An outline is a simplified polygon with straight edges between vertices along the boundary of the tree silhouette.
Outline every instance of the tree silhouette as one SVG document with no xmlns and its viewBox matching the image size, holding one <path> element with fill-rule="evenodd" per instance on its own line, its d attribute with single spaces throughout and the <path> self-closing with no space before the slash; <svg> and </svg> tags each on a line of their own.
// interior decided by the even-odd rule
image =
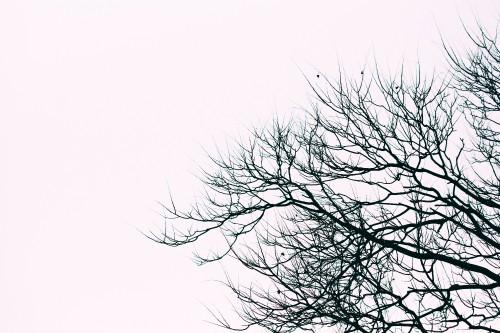
<svg viewBox="0 0 500 333">
<path fill-rule="evenodd" d="M 254 130 L 249 141 L 240 141 L 236 147 L 211 157 L 217 171 L 204 173 L 205 197 L 186 211 L 179 211 L 172 201 L 165 205 L 165 230 L 148 237 L 171 247 L 190 243 L 210 234 L 221 234 L 227 246 L 224 251 L 197 257 L 201 264 L 230 256 L 259 277 L 259 284 L 237 285 L 229 279 L 227 283 L 241 303 L 238 312 L 243 322 L 237 325 L 230 324 L 223 316 L 216 317 L 219 325 L 240 331 L 255 325 L 265 327 L 271 332 L 314 331 L 320 328 L 335 327 L 334 332 L 438 332 L 465 330 L 500 332 L 500 103 L 500 51 L 497 46 L 498 36 L 493 37 L 480 28 L 477 34 L 466 31 L 475 47 L 463 54 L 445 45 L 451 71 L 446 78 L 427 78 L 418 71 L 410 80 L 402 72 L 396 77 L 386 78 L 377 70 L 370 76 L 365 68 L 359 80 L 346 80 L 341 72 L 334 81 L 323 75 L 324 85 L 309 83 L 317 100 L 305 114 L 304 119 L 277 120 L 268 128 Z"/>
</svg>

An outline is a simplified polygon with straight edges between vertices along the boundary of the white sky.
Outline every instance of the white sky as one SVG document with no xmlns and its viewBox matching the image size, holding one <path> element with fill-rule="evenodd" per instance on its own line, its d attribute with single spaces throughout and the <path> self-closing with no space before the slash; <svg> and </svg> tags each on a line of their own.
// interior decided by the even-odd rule
<svg viewBox="0 0 500 333">
<path fill-rule="evenodd" d="M 396 69 L 402 60 L 438 64 L 442 61 L 437 26 L 450 40 L 462 35 L 458 12 L 470 27 L 475 16 L 493 29 L 500 12 L 500 1 L 233 1 L 73 0 L 14 1 L 2 0 L 0 4 L 0 332 L 24 333 L 49 332 L 226 332 L 204 322 L 211 317 L 201 304 L 224 303 L 222 287 L 207 281 L 221 276 L 219 265 L 199 268 L 191 262 L 189 252 L 156 245 L 140 236 L 133 226 L 146 230 L 163 221 L 154 213 L 156 200 L 166 201 L 167 180 L 182 204 L 193 195 L 195 162 L 204 162 L 202 146 L 212 150 L 214 141 L 223 146 L 227 136 L 245 132 L 245 127 L 269 119 L 275 112 L 286 113 L 296 104 L 307 105 L 308 86 L 299 69 L 312 77 L 317 69 L 334 75 L 339 62 L 353 75 L 375 56 L 381 65 Z"/>
</svg>

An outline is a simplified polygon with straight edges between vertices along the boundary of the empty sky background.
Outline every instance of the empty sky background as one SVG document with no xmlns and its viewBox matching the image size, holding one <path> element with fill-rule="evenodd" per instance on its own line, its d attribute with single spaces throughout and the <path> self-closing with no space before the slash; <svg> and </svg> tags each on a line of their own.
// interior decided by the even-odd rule
<svg viewBox="0 0 500 333">
<path fill-rule="evenodd" d="M 190 259 L 190 252 L 182 249 L 173 250 L 144 239 L 134 227 L 146 230 L 163 221 L 155 213 L 159 208 L 155 200 L 166 201 L 167 181 L 182 206 L 194 195 L 196 163 L 206 163 L 202 147 L 213 151 L 214 143 L 224 146 L 227 136 L 245 135 L 245 127 L 266 122 L 275 114 L 288 114 L 297 105 L 307 106 L 310 90 L 300 70 L 312 79 L 319 71 L 335 76 L 339 62 L 353 77 L 376 56 L 381 68 L 394 71 L 403 60 L 410 64 L 420 59 L 427 68 L 444 65 L 438 30 L 458 47 L 463 38 L 459 15 L 472 28 L 475 17 L 494 30 L 500 11 L 500 1 L 234 1 L 73 0 L 1 1 L 0 6 L 0 333 L 67 332 L 226 332 L 203 321 L 211 319 L 203 304 L 224 304 L 224 288 L 209 280 L 222 277 L 219 264 L 198 268 Z"/>
</svg>

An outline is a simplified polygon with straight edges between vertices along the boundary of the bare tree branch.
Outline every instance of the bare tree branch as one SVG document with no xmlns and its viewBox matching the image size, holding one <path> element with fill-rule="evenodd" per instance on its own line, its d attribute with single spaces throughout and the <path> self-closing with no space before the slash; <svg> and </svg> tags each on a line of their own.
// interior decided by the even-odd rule
<svg viewBox="0 0 500 333">
<path fill-rule="evenodd" d="M 248 142 L 241 142 L 233 150 L 211 157 L 218 171 L 204 174 L 205 199 L 186 211 L 179 210 L 172 199 L 165 209 L 165 231 L 148 237 L 172 247 L 194 242 L 210 234 L 219 233 L 226 244 L 225 250 L 196 258 L 203 263 L 232 256 L 247 269 L 266 279 L 267 283 L 245 286 L 234 284 L 228 275 L 227 285 L 241 302 L 239 312 L 243 326 L 233 326 L 220 314 L 216 316 L 218 325 L 235 330 L 244 330 L 255 325 L 265 327 L 271 332 L 313 331 L 322 327 L 334 327 L 343 332 L 418 332 L 433 333 L 463 330 L 499 332 L 500 301 L 500 53 L 497 34 L 491 35 L 480 27 L 478 33 L 466 31 L 475 48 L 463 54 L 444 44 L 452 75 L 445 80 L 424 76 L 419 68 L 410 81 L 402 70 L 397 77 L 387 78 L 377 69 L 371 77 L 365 69 L 359 82 L 346 79 L 341 72 L 335 80 L 320 76 L 328 86 L 322 88 L 308 81 L 317 100 L 306 113 L 306 120 L 273 121 L 272 127 L 254 130 Z"/>
</svg>

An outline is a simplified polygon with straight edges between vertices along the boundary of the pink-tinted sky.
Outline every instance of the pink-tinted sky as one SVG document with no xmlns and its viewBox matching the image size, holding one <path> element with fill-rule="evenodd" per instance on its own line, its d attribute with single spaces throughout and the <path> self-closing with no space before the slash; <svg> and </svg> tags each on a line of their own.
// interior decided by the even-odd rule
<svg viewBox="0 0 500 333">
<path fill-rule="evenodd" d="M 149 242 L 134 229 L 146 230 L 163 221 L 153 212 L 159 208 L 155 200 L 166 200 L 167 180 L 182 205 L 194 195 L 196 162 L 205 162 L 202 146 L 211 151 L 215 142 L 223 146 L 227 136 L 245 135 L 245 127 L 264 122 L 276 113 L 288 113 L 296 105 L 307 105 L 308 87 L 299 69 L 313 78 L 317 70 L 334 75 L 339 62 L 353 75 L 376 57 L 383 70 L 395 70 L 404 59 L 410 65 L 420 58 L 425 66 L 444 65 L 438 30 L 458 46 L 463 33 L 459 16 L 472 27 L 476 16 L 486 27 L 494 28 L 500 12 L 500 1 L 233 1 L 72 0 L 0 1 L 0 332 L 12 333 L 121 332 L 224 332 L 204 322 L 211 317 L 202 304 L 224 304 L 223 288 L 208 280 L 222 277 L 219 265 L 200 268 L 191 263 L 189 251 L 169 249 Z"/>
</svg>

